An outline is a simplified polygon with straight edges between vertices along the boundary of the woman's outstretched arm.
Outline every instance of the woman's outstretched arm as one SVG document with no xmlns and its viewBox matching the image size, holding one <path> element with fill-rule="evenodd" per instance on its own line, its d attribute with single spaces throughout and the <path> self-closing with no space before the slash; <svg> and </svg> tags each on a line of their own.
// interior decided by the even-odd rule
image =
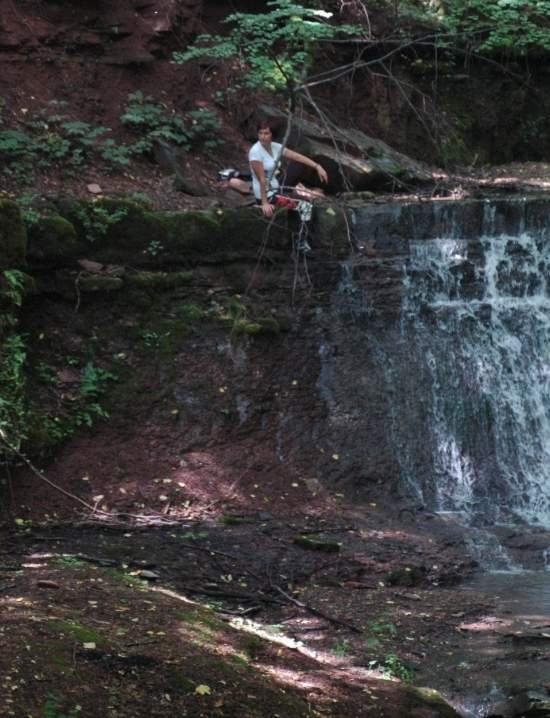
<svg viewBox="0 0 550 718">
<path fill-rule="evenodd" d="M 283 152 L 283 156 L 288 159 L 301 163 L 316 170 L 321 182 L 326 183 L 328 182 L 328 177 L 327 173 L 322 166 L 306 156 L 289 149 L 285 148 Z"/>
</svg>

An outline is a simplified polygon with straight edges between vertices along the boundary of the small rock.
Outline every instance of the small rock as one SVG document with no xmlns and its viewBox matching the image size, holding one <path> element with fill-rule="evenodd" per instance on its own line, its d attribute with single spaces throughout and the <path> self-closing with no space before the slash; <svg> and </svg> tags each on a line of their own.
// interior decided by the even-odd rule
<svg viewBox="0 0 550 718">
<path fill-rule="evenodd" d="M 45 579 L 42 579 L 38 580 L 36 585 L 41 588 L 59 589 L 60 585 L 54 581 Z"/>
<path fill-rule="evenodd" d="M 159 579 L 160 578 L 159 574 L 149 570 L 140 570 L 138 573 L 139 577 L 148 580 L 154 581 Z"/>
<path fill-rule="evenodd" d="M 87 185 L 87 188 L 90 193 L 95 194 L 101 194 L 103 191 L 100 185 L 96 183 L 92 183 Z"/>
<path fill-rule="evenodd" d="M 312 479 L 305 479 L 304 482 L 306 485 L 308 489 L 312 494 L 316 494 L 320 491 L 321 487 L 319 480 L 315 478 L 310 478 Z"/>
<path fill-rule="evenodd" d="M 78 262 L 79 266 L 83 268 L 85 271 L 96 274 L 102 272 L 104 265 L 100 263 L 91 260 L 83 259 L 79 259 Z"/>
<path fill-rule="evenodd" d="M 61 383 L 69 384 L 72 383 L 79 383 L 82 378 L 80 372 L 70 368 L 66 368 L 56 372 L 56 376 Z"/>
<path fill-rule="evenodd" d="M 327 536 L 315 535 L 317 536 L 300 534 L 293 538 L 293 543 L 307 549 L 328 552 L 339 552 L 341 549 L 341 543 Z"/>
</svg>

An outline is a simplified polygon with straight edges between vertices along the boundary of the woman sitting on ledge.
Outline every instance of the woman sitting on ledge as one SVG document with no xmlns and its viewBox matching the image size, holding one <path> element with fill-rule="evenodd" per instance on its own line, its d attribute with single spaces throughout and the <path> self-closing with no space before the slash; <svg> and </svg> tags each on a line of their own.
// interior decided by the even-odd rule
<svg viewBox="0 0 550 718">
<path fill-rule="evenodd" d="M 249 151 L 249 159 L 252 176 L 252 187 L 257 203 L 261 205 L 262 211 L 265 217 L 272 217 L 274 210 L 273 200 L 280 190 L 293 189 L 293 195 L 300 199 L 310 200 L 323 195 L 323 190 L 309 189 L 299 182 L 301 165 L 315 169 L 321 182 L 328 183 L 328 176 L 323 167 L 309 158 L 272 141 L 272 132 L 269 123 L 261 122 L 258 127 L 258 140 Z M 275 174 L 280 164 L 281 151 L 283 157 L 291 161 L 281 188 Z"/>
</svg>

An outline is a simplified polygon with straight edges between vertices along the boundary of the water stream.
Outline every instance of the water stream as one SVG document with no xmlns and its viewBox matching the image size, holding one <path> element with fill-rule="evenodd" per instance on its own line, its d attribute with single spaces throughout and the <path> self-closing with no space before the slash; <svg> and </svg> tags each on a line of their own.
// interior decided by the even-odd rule
<svg viewBox="0 0 550 718">
<path fill-rule="evenodd" d="M 402 293 L 398 332 L 386 343 L 373 334 L 367 338 L 376 345 L 390 403 L 392 443 L 398 457 L 403 483 L 425 504 L 440 512 L 459 512 L 469 524 L 520 523 L 550 527 L 550 242 L 547 227 L 517 227 L 517 234 L 495 233 L 494 209 L 486 203 L 482 237 L 461 237 L 460 224 L 455 217 L 443 227 L 442 233 L 427 239 L 409 239 L 402 267 Z M 343 295 L 349 297 L 349 267 L 344 267 Z"/>
<path fill-rule="evenodd" d="M 511 232 L 503 218 L 507 210 L 485 203 L 479 236 L 463 231 L 459 211 L 449 212 L 445 222 L 434 223 L 436 231 L 424 236 L 411 224 L 411 234 L 402 241 L 393 240 L 401 269 L 399 304 L 394 327 L 374 323 L 366 335 L 384 380 L 391 447 L 398 461 L 402 483 L 411 499 L 441 514 L 457 517 L 465 528 L 467 548 L 486 571 L 464 590 L 477 590 L 496 596 L 498 614 L 477 626 L 465 626 L 466 641 L 446 663 L 456 679 L 456 700 L 466 716 L 488 716 L 499 701 L 508 701 L 513 692 L 550 682 L 550 571 L 550 508 L 550 232 L 545 221 L 526 222 L 517 202 L 513 208 L 519 218 Z M 522 536 L 534 531 L 537 538 L 529 545 L 539 571 L 525 571 L 526 564 L 518 547 L 530 544 Z M 351 296 L 348 266 L 342 287 L 348 303 Z M 366 245 L 370 230 L 364 229 L 360 241 Z M 362 306 L 377 305 L 362 298 Z"/>
<path fill-rule="evenodd" d="M 491 595 L 495 601 L 495 613 L 479 621 L 463 622 L 464 639 L 448 663 L 449 675 L 455 675 L 454 698 L 454 705 L 468 718 L 484 718 L 489 715 L 522 715 L 530 701 L 537 707 L 527 715 L 550 716 L 550 696 L 544 688 L 550 677 L 550 573 L 540 571 L 522 572 L 485 572 L 463 587 L 463 591 L 473 591 Z"/>
</svg>

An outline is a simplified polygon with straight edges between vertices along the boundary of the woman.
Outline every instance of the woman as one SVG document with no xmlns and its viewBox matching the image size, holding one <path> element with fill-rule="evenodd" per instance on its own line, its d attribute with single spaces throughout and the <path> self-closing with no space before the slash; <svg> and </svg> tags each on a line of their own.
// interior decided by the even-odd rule
<svg viewBox="0 0 550 718">
<path fill-rule="evenodd" d="M 252 176 L 253 191 L 257 201 L 261 206 L 264 217 L 272 217 L 274 209 L 272 202 L 279 189 L 279 183 L 275 175 L 280 163 L 281 151 L 283 157 L 293 162 L 299 163 L 316 170 L 321 183 L 327 183 L 329 177 L 323 167 L 307 157 L 282 146 L 281 144 L 272 141 L 272 132 L 268 123 L 260 123 L 258 127 L 258 140 L 249 151 L 249 159 Z M 305 194 L 310 193 L 309 199 L 314 194 L 304 188 L 301 184 L 296 184 L 297 194 L 303 198 L 307 198 Z"/>
</svg>

